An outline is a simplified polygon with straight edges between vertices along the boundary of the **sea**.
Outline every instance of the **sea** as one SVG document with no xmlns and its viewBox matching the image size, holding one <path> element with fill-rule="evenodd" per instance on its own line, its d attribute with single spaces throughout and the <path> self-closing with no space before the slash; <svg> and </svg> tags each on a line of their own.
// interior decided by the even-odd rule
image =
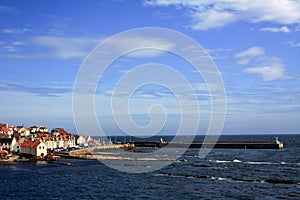
<svg viewBox="0 0 300 200">
<path fill-rule="evenodd" d="M 58 162 L 74 163 L 74 166 L 67 166 L 56 163 L 38 162 L 22 162 L 0 163 L 0 199 L 181 199 L 288 199 L 300 199 L 300 135 L 294 134 L 270 135 L 222 135 L 219 141 L 273 141 L 277 136 L 284 144 L 284 149 L 214 149 L 203 159 L 198 158 L 199 149 L 189 149 L 179 158 L 184 162 L 175 162 L 161 169 L 144 173 L 129 173 L 116 170 L 97 160 L 69 159 L 63 159 Z M 272 178 L 276 178 L 293 182 L 292 184 L 270 183 L 265 181 Z M 116 141 L 136 140 L 132 138 L 115 137 Z M 164 140 L 171 140 L 171 136 L 163 136 Z M 159 141 L 159 137 L 150 139 Z M 200 140 L 204 138 L 200 136 L 196 140 Z"/>
</svg>

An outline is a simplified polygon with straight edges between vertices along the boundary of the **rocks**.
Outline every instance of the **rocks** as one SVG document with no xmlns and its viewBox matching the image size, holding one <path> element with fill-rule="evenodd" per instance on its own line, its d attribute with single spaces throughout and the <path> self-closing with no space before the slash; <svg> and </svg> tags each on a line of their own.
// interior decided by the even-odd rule
<svg viewBox="0 0 300 200">
<path fill-rule="evenodd" d="M 136 148 L 132 146 L 125 146 L 120 148 L 126 151 L 133 152 L 135 153 L 142 152 L 141 150 Z"/>
<path fill-rule="evenodd" d="M 29 157 L 29 161 L 34 161 L 32 162 L 40 161 L 44 161 L 44 160 L 43 156 L 34 156 L 30 158 Z"/>
<path fill-rule="evenodd" d="M 281 184 L 296 184 L 296 182 L 289 180 L 285 180 L 277 178 L 271 178 L 264 181 L 268 183 Z"/>
<path fill-rule="evenodd" d="M 46 161 L 55 161 L 59 160 L 58 157 L 51 153 L 49 154 L 47 154 L 44 159 Z"/>
</svg>

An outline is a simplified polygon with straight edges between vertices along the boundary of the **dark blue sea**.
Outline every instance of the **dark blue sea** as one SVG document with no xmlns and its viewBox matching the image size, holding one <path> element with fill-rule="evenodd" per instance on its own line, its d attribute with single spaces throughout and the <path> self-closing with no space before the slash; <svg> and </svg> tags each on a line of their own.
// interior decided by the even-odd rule
<svg viewBox="0 0 300 200">
<path fill-rule="evenodd" d="M 213 149 L 203 160 L 197 157 L 199 149 L 190 149 L 181 157 L 187 162 L 177 162 L 157 171 L 139 174 L 122 172 L 110 168 L 96 160 L 88 160 L 66 159 L 59 162 L 75 163 L 74 167 L 70 166 L 40 162 L 36 163 L 26 162 L 0 163 L 0 199 L 296 199 L 300 199 L 300 135 L 252 135 L 248 136 L 222 136 L 219 140 L 226 141 L 273 141 L 276 136 L 285 144 L 284 150 L 244 149 Z M 269 183 L 264 180 L 275 178 L 292 181 L 294 184 L 279 184 Z M 121 141 L 129 138 L 116 138 Z"/>
</svg>

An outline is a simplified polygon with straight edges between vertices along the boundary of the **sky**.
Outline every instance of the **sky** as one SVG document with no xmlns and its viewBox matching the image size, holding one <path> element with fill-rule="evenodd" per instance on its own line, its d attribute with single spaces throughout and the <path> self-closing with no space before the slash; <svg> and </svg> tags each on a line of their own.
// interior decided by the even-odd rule
<svg viewBox="0 0 300 200">
<path fill-rule="evenodd" d="M 300 0 L 213 0 L 209 1 L 151 0 L 124 1 L 120 0 L 109 1 L 99 0 L 80 1 L 62 0 L 27 1 L 7 0 L 0 0 L 0 122 L 15 125 L 44 125 L 50 128 L 61 127 L 78 134 L 73 117 L 73 101 L 74 87 L 81 67 L 95 47 L 116 34 L 133 29 L 147 27 L 156 27 L 174 30 L 187 36 L 201 45 L 215 64 L 222 79 L 226 95 L 226 116 L 222 133 L 227 134 L 296 133 L 300 133 L 300 76 L 299 72 L 300 40 Z M 146 50 L 121 56 L 108 67 L 102 77 L 96 77 L 99 81 L 96 89 L 93 93 L 95 100 L 94 107 L 98 122 L 106 134 L 120 134 L 123 130 L 116 121 L 124 120 L 126 126 L 128 111 L 119 105 L 115 114 L 111 108 L 115 87 L 124 76 L 133 73 L 136 66 L 151 63 L 159 63 L 175 70 L 189 82 L 197 98 L 198 108 L 192 107 L 183 110 L 177 96 L 166 85 L 150 84 L 137 88 L 131 95 L 128 104 L 130 115 L 136 125 L 143 127 L 155 123 L 163 125 L 160 134 L 174 134 L 180 124 L 182 111 L 192 124 L 194 111 L 198 110 L 201 116 L 197 133 L 205 133 L 212 115 L 211 108 L 212 97 L 203 78 L 197 74 L 189 62 L 173 54 L 176 41 L 162 35 L 154 37 L 139 35 L 133 35 L 116 42 L 114 48 L 120 49 L 141 44 L 154 46 L 170 51 Z M 141 76 L 133 76 L 120 88 L 124 90 L 133 86 L 137 78 L 143 80 L 150 78 L 157 80 L 165 80 L 177 89 L 180 87 L 173 75 L 160 72 L 153 66 L 149 65 Z M 98 135 L 87 125 L 84 132 L 79 133 L 85 135 Z M 189 131 L 189 124 L 185 124 L 185 132 Z M 157 103 L 162 106 L 152 109 Z M 130 133 L 131 125 L 127 124 Z M 186 101 L 190 93 L 186 93 L 186 100 Z M 124 97 L 118 96 L 120 101 Z M 83 111 L 86 105 L 82 105 Z M 84 121 L 88 124 L 88 118 Z"/>
</svg>

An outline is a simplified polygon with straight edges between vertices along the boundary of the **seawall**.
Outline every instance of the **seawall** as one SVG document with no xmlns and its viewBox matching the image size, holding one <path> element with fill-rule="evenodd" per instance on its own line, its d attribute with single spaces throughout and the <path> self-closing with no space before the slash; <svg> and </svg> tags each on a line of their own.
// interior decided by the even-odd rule
<svg viewBox="0 0 300 200">
<path fill-rule="evenodd" d="M 160 148 L 166 146 L 170 148 L 202 148 L 200 147 L 207 148 L 211 148 L 234 149 L 283 149 L 284 147 L 283 143 L 278 141 L 276 142 L 218 142 L 215 144 L 212 143 L 194 142 L 190 144 L 186 143 L 171 143 L 151 142 L 133 142 L 132 144 L 136 147 L 156 147 Z"/>
</svg>

